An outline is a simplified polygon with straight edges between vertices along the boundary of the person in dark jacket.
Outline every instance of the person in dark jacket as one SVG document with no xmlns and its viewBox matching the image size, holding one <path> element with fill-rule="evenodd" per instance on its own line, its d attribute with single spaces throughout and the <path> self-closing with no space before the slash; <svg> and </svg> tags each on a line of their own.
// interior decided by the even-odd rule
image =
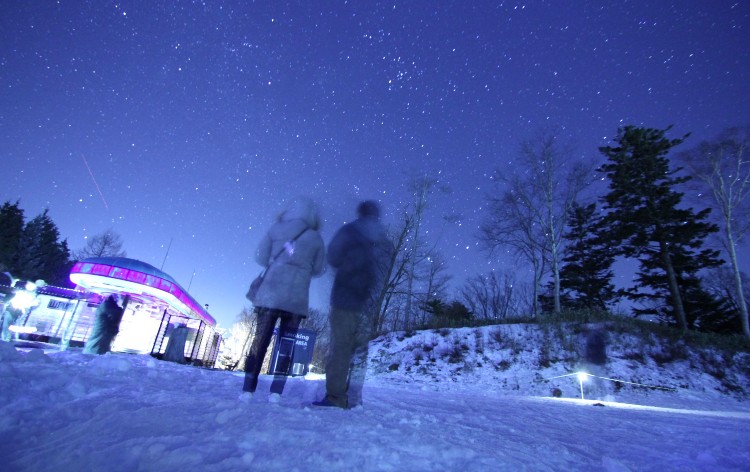
<svg viewBox="0 0 750 472">
<path fill-rule="evenodd" d="M 257 387 L 258 378 L 277 320 L 281 320 L 279 330 L 289 335 L 295 335 L 302 320 L 308 314 L 309 298 L 309 289 L 312 277 L 320 276 L 325 268 L 325 246 L 319 232 L 320 223 L 317 207 L 310 199 L 299 197 L 294 199 L 262 239 L 256 253 L 256 262 L 262 266 L 267 267 L 267 272 L 253 300 L 257 321 L 256 332 L 245 363 L 245 378 L 243 386 L 243 392 L 254 393 Z M 287 375 L 280 375 L 275 377 L 270 389 L 272 394 L 282 394 Z"/>
<path fill-rule="evenodd" d="M 331 406 L 345 408 L 356 406 L 361 400 L 361 390 L 364 379 L 364 366 L 358 369 L 350 368 L 357 348 L 365 347 L 375 334 L 373 315 L 378 309 L 377 296 L 384 285 L 388 265 L 395 250 L 380 220 L 380 208 L 376 202 L 369 200 L 360 203 L 357 209 L 358 219 L 343 226 L 335 235 L 328 247 L 328 263 L 336 272 L 331 294 L 331 309 L 330 316 L 331 338 L 330 350 L 326 364 L 326 397 L 312 404 L 319 406 Z"/>
<path fill-rule="evenodd" d="M 589 382 L 587 395 L 590 399 L 607 400 L 610 394 L 606 368 L 607 360 L 607 346 L 608 338 L 606 328 L 606 324 L 592 324 L 583 324 L 581 331 L 582 341 L 583 346 L 580 367 L 583 372 L 589 374 L 586 378 Z"/>
<path fill-rule="evenodd" d="M 121 321 L 129 300 L 129 296 L 125 296 L 123 300 L 123 306 L 120 307 L 114 295 L 109 295 L 99 306 L 95 313 L 95 323 L 91 334 L 85 344 L 83 352 L 87 354 L 104 354 L 110 351 L 113 340 L 118 334 Z"/>
</svg>

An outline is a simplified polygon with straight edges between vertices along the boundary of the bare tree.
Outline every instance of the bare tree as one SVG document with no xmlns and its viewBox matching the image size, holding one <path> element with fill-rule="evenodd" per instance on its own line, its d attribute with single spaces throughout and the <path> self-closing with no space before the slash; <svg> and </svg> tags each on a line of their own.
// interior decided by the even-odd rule
<svg viewBox="0 0 750 472">
<path fill-rule="evenodd" d="M 480 226 L 480 240 L 492 255 L 502 247 L 510 247 L 511 252 L 519 258 L 527 261 L 531 266 L 533 274 L 533 285 L 531 305 L 532 316 L 537 314 L 537 293 L 543 276 L 546 271 L 546 267 L 544 255 L 546 251 L 546 240 L 540 226 L 534 222 L 532 207 L 529 201 L 522 195 L 517 195 L 514 189 L 508 189 L 500 195 L 490 195 L 489 200 L 489 212 L 491 217 Z"/>
<path fill-rule="evenodd" d="M 110 228 L 102 233 L 96 235 L 91 238 L 83 248 L 73 253 L 73 259 L 79 261 L 91 257 L 126 257 L 126 252 L 122 249 L 123 243 L 121 237 Z"/>
<path fill-rule="evenodd" d="M 560 298 L 560 263 L 562 256 L 563 235 L 569 210 L 582 190 L 589 184 L 593 176 L 593 164 L 586 162 L 573 160 L 571 147 L 561 142 L 558 129 L 546 129 L 539 132 L 536 138 L 522 142 L 518 160 L 509 174 L 498 168 L 493 176 L 498 189 L 489 196 L 489 216 L 480 229 L 480 241 L 492 252 L 502 247 L 509 247 L 517 256 L 527 260 L 531 264 L 534 278 L 532 314 L 536 315 L 538 310 L 537 300 L 542 277 L 550 270 L 553 278 L 554 309 L 557 314 L 561 311 Z"/>
<path fill-rule="evenodd" d="M 692 175 L 709 190 L 713 200 L 713 207 L 721 216 L 720 226 L 723 230 L 723 244 L 728 254 L 733 273 L 738 305 L 740 312 L 743 334 L 750 339 L 750 323 L 748 317 L 748 309 L 744 294 L 736 247 L 750 227 L 750 206 L 747 198 L 750 193 L 750 158 L 747 153 L 750 148 L 750 127 L 742 127 L 725 130 L 715 141 L 703 142 L 693 149 L 682 153 L 680 157 Z"/>
<path fill-rule="evenodd" d="M 436 179 L 426 177 L 418 177 L 409 181 L 409 189 L 414 199 L 407 204 L 403 210 L 401 222 L 392 232 L 395 251 L 394 256 L 386 273 L 388 282 L 380 295 L 381 316 L 377 320 L 382 329 L 388 316 L 391 323 L 391 329 L 411 329 L 420 317 L 419 313 L 422 308 L 422 302 L 430 291 L 435 291 L 437 281 L 443 279 L 434 270 L 445 270 L 445 264 L 434 265 L 437 256 L 436 246 L 439 236 L 428 244 L 427 234 L 424 229 L 429 205 L 429 198 L 437 192 L 451 191 Z"/>
<path fill-rule="evenodd" d="M 307 317 L 303 318 L 300 324 L 300 329 L 306 329 L 315 332 L 317 338 L 326 336 L 326 332 L 329 328 L 328 323 L 329 325 L 328 313 L 313 308 L 309 308 Z"/>
<path fill-rule="evenodd" d="M 468 279 L 460 289 L 459 293 L 462 301 L 478 320 L 494 320 L 505 319 L 519 314 L 518 309 L 515 278 L 509 274 L 503 274 L 493 271 L 486 274 L 476 275 Z"/>
<path fill-rule="evenodd" d="M 423 327 L 427 325 L 428 321 L 427 317 L 434 314 L 428 308 L 429 303 L 436 300 L 442 302 L 446 299 L 448 284 L 451 278 L 447 273 L 448 269 L 447 262 L 442 254 L 433 248 L 426 257 L 419 271 L 418 276 L 422 286 L 422 290 L 413 294 L 413 298 L 419 303 L 419 308 L 417 312 L 416 325 Z"/>
<path fill-rule="evenodd" d="M 242 311 L 238 314 L 236 322 L 230 328 L 227 336 L 225 337 L 222 364 L 229 370 L 244 370 L 244 366 L 246 356 L 254 336 L 257 320 L 252 308 L 244 307 Z"/>
<path fill-rule="evenodd" d="M 424 244 L 414 245 L 415 232 L 417 227 L 416 223 L 418 216 L 407 207 L 404 211 L 399 225 L 389 230 L 394 249 L 392 257 L 384 271 L 387 276 L 381 291 L 375 294 L 377 298 L 374 307 L 380 307 L 380 312 L 374 317 L 376 332 L 410 329 L 416 317 L 412 306 L 419 306 L 414 302 L 414 298 L 419 296 L 416 286 L 420 284 L 421 278 L 419 269 L 423 261 L 427 257 L 424 252 Z"/>
<path fill-rule="evenodd" d="M 440 188 L 438 179 L 422 177 L 413 180 L 410 185 L 410 189 L 414 198 L 412 212 L 412 222 L 411 243 L 408 249 L 409 260 L 407 266 L 407 285 L 406 289 L 405 326 L 408 329 L 412 324 L 414 317 L 413 301 L 415 301 L 414 292 L 414 286 L 417 275 L 417 266 L 429 257 L 428 251 L 424 249 L 424 244 L 422 230 L 422 225 L 426 216 L 426 211 L 428 207 L 428 197 L 433 193 Z"/>
<path fill-rule="evenodd" d="M 713 313 L 701 313 L 698 318 L 701 323 L 701 328 L 707 330 L 731 333 L 735 333 L 742 328 L 741 321 L 740 300 L 750 300 L 750 285 L 747 274 L 741 272 L 742 285 L 744 292 L 741 298 L 737 293 L 734 272 L 730 264 L 708 270 L 702 280 L 702 284 L 708 292 L 717 300 L 723 300 L 728 311 L 729 315 L 719 310 Z"/>
<path fill-rule="evenodd" d="M 436 249 L 440 236 L 434 239 L 429 247 L 424 228 L 429 197 L 438 191 L 446 192 L 450 191 L 435 179 L 420 177 L 410 181 L 409 187 L 414 199 L 404 206 L 399 223 L 389 229 L 393 252 L 381 269 L 383 274 L 383 285 L 373 293 L 372 305 L 373 310 L 372 319 L 376 333 L 402 329 L 412 329 L 419 321 L 424 302 L 431 294 L 444 294 L 447 285 L 446 264 Z M 452 220 L 446 217 L 445 224 Z"/>
<path fill-rule="evenodd" d="M 406 277 L 408 258 L 404 256 L 405 248 L 408 242 L 408 238 L 413 226 L 413 217 L 407 213 L 404 213 L 402 224 L 395 232 L 391 232 L 391 239 L 393 243 L 394 249 L 390 259 L 386 262 L 386 266 L 382 268 L 384 283 L 380 290 L 374 293 L 375 299 L 373 306 L 377 312 L 374 313 L 373 320 L 375 333 L 381 333 L 385 331 L 385 323 L 388 318 L 388 314 L 393 312 L 392 308 L 394 303 L 397 292 L 397 287 L 401 286 Z"/>
<path fill-rule="evenodd" d="M 315 332 L 315 342 L 312 359 L 311 363 L 315 366 L 324 366 L 330 343 L 330 330 L 328 313 L 313 308 L 309 308 L 307 317 L 303 319 L 300 328 Z"/>
<path fill-rule="evenodd" d="M 426 259 L 425 276 L 424 274 L 425 286 L 425 294 L 427 299 L 442 299 L 446 298 L 448 285 L 452 277 L 448 273 L 448 265 L 444 255 L 440 252 L 433 248 L 428 255 Z"/>
</svg>

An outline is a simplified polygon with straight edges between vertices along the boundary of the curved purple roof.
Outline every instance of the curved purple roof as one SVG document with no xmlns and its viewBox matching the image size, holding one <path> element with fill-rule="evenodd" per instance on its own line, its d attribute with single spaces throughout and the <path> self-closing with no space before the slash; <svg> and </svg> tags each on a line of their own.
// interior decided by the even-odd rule
<svg viewBox="0 0 750 472">
<path fill-rule="evenodd" d="M 79 262 L 104 264 L 108 265 L 137 271 L 165 279 L 173 283 L 177 283 L 172 277 L 162 271 L 147 263 L 133 259 L 121 257 L 91 257 Z"/>
<path fill-rule="evenodd" d="M 70 277 L 71 281 L 92 291 L 110 292 L 114 291 L 133 294 L 138 297 L 146 297 L 160 300 L 179 312 L 187 316 L 204 320 L 213 327 L 216 322 L 207 311 L 178 284 L 172 277 L 147 263 L 133 259 L 117 257 L 91 257 L 76 263 L 71 270 Z"/>
</svg>

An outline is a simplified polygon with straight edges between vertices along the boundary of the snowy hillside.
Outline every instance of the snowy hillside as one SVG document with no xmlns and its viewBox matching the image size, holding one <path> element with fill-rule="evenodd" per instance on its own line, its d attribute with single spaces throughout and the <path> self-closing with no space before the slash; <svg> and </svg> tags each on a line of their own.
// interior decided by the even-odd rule
<svg viewBox="0 0 750 472">
<path fill-rule="evenodd" d="M 553 336 L 530 326 L 509 326 L 390 334 L 372 344 L 364 406 L 348 410 L 309 407 L 309 403 L 322 395 L 324 384 L 322 377 L 291 378 L 279 403 L 268 396 L 269 378 L 262 377 L 258 391 L 251 399 L 241 394 L 242 374 L 180 365 L 132 354 L 85 355 L 78 351 L 44 351 L 40 349 L 19 349 L 0 341 L 0 457 L 3 471 L 168 471 L 191 470 L 230 472 L 252 470 L 324 471 L 487 471 L 510 470 L 663 471 L 746 470 L 750 459 L 750 402 L 722 393 L 725 384 L 748 386 L 740 371 L 728 370 L 729 383 L 690 367 L 707 354 L 667 363 L 665 353 L 657 354 L 661 367 L 651 356 L 652 348 L 612 333 L 608 345 L 622 345 L 622 350 L 607 349 L 610 360 L 604 376 L 670 387 L 677 390 L 655 390 L 628 384 L 610 394 L 614 401 L 580 400 L 579 382 L 572 376 L 544 379 L 572 373 L 572 356 L 552 342 Z M 571 348 L 580 336 L 566 337 Z M 549 394 L 559 387 L 562 399 Z M 746 357 L 735 361 L 747 366 Z"/>
<path fill-rule="evenodd" d="M 629 401 L 660 397 L 665 401 L 674 398 L 681 402 L 688 398 L 746 401 L 750 404 L 750 356 L 747 352 L 730 355 L 711 349 L 692 349 L 681 343 L 670 342 L 653 335 L 646 337 L 620 332 L 606 332 L 607 325 L 561 325 L 511 324 L 475 328 L 443 329 L 389 334 L 373 342 L 369 356 L 368 377 L 379 383 L 397 384 L 404 382 L 429 389 L 445 391 L 483 391 L 488 394 L 552 396 L 556 388 L 560 397 L 581 398 L 580 383 L 575 373 L 583 371 L 598 376 L 584 379 L 584 398 Z M 605 328 L 607 362 L 600 366 L 585 363 L 585 347 L 588 334 L 582 327 Z"/>
</svg>

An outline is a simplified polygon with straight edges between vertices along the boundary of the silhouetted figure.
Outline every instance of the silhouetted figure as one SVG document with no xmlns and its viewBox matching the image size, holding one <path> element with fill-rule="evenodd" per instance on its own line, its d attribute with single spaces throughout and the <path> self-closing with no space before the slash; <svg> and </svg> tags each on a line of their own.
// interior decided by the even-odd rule
<svg viewBox="0 0 750 472">
<path fill-rule="evenodd" d="M 330 325 L 331 329 L 331 341 L 326 366 L 326 397 L 312 404 L 319 406 L 333 406 L 343 408 L 350 408 L 360 403 L 365 371 L 365 364 L 352 369 L 352 361 L 358 348 L 365 348 L 375 334 L 373 315 L 379 308 L 376 302 L 376 293 L 383 287 L 386 266 L 393 253 L 394 249 L 381 222 L 379 205 L 373 201 L 363 201 L 357 208 L 358 219 L 343 226 L 334 236 L 328 247 L 328 263 L 336 272 L 331 297 Z"/>
<path fill-rule="evenodd" d="M 607 375 L 606 365 L 607 359 L 606 349 L 607 343 L 607 334 L 605 326 L 601 325 L 589 325 L 584 327 L 583 335 L 584 339 L 582 369 L 592 376 L 588 378 L 590 386 L 588 387 L 590 397 L 602 400 L 608 396 L 610 389 L 608 388 L 611 381 L 606 379 Z"/>
<path fill-rule="evenodd" d="M 111 350 L 111 345 L 119 330 L 119 326 L 130 296 L 126 296 L 123 301 L 123 307 L 119 306 L 114 295 L 109 295 L 99 306 L 95 313 L 95 322 L 91 334 L 85 344 L 83 352 L 89 354 L 105 354 Z"/>
<path fill-rule="evenodd" d="M 246 359 L 243 391 L 251 393 L 255 392 L 265 356 L 272 337 L 277 320 L 280 320 L 280 330 L 294 337 L 303 318 L 307 316 L 309 305 L 309 290 L 311 278 L 322 274 L 325 267 L 325 246 L 319 232 L 320 222 L 317 208 L 311 200 L 298 196 L 282 213 L 261 241 L 256 253 L 256 262 L 267 268 L 266 274 L 253 300 L 257 321 L 255 335 Z M 271 393 L 282 394 L 287 375 L 275 375 L 271 388 Z"/>
<path fill-rule="evenodd" d="M 587 363 L 597 365 L 603 365 L 607 362 L 606 345 L 606 334 L 603 327 L 599 327 L 588 331 L 586 337 L 585 352 L 584 357 Z"/>
<path fill-rule="evenodd" d="M 168 361 L 184 364 L 186 361 L 184 352 L 187 340 L 190 331 L 185 324 L 178 324 L 170 331 L 169 340 L 162 359 Z"/>
</svg>

